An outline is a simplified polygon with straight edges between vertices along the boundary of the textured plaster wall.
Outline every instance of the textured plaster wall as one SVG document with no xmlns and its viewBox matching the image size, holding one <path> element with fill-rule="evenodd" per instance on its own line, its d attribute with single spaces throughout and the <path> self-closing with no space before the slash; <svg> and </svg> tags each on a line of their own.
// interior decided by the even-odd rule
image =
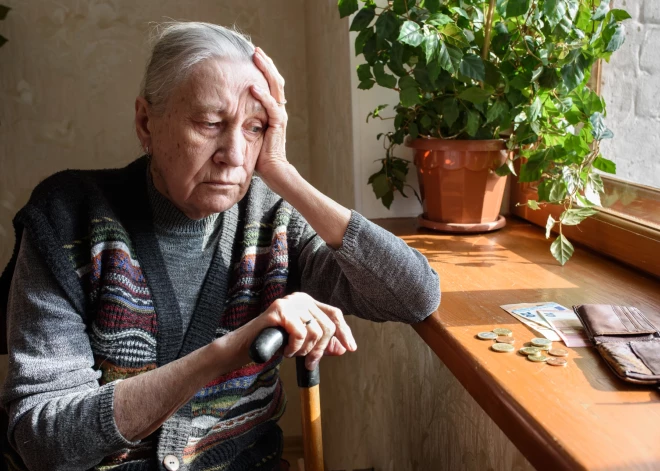
<svg viewBox="0 0 660 471">
<path fill-rule="evenodd" d="M 353 143 L 351 105 L 352 88 L 350 63 L 347 59 L 350 52 L 349 38 L 346 32 L 346 22 L 341 20 L 338 15 L 336 1 L 317 0 L 305 2 L 307 76 L 310 151 L 309 158 L 311 180 L 318 189 L 340 203 L 350 208 L 354 207 L 353 162 Z"/>
<path fill-rule="evenodd" d="M 0 264 L 3 268 L 10 257 L 14 239 L 11 220 L 16 212 L 27 200 L 33 187 L 48 175 L 66 168 L 98 168 L 124 166 L 141 154 L 133 126 L 134 106 L 148 52 L 147 39 L 150 22 L 169 18 L 212 22 L 227 26 L 235 23 L 274 59 L 286 80 L 289 120 L 287 141 L 289 158 L 307 178 L 310 174 L 305 39 L 303 0 L 204 0 L 186 1 L 164 0 L 29 0 L 3 0 L 13 9 L 0 25 L 1 33 L 11 40 L 0 49 Z M 300 435 L 299 407 L 294 362 L 285 362 L 282 373 L 291 401 L 281 425 L 287 435 Z M 0 361 L 0 378 L 6 375 L 6 357 Z"/>
<path fill-rule="evenodd" d="M 606 124 L 614 133 L 614 139 L 604 142 L 601 147 L 604 156 L 616 162 L 618 177 L 660 189 L 660 2 L 656 0 L 614 0 L 613 7 L 626 9 L 633 18 L 626 21 L 626 39 L 620 50 L 613 54 L 610 63 L 603 63 L 602 84 L 602 93 L 607 103 L 607 114 Z"/>
</svg>

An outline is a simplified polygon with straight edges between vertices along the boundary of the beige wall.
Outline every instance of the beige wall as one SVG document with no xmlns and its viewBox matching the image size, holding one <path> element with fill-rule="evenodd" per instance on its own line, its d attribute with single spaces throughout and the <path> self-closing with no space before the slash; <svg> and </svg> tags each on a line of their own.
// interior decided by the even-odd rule
<svg viewBox="0 0 660 471">
<path fill-rule="evenodd" d="M 353 208 L 354 203 L 352 113 L 351 100 L 352 89 L 350 64 L 348 60 L 350 49 L 346 20 L 340 20 L 337 11 L 337 2 L 329 0 L 308 0 L 305 4 L 306 35 L 307 45 L 308 111 L 310 119 L 310 149 L 311 181 L 320 190 L 345 206 Z"/>
</svg>

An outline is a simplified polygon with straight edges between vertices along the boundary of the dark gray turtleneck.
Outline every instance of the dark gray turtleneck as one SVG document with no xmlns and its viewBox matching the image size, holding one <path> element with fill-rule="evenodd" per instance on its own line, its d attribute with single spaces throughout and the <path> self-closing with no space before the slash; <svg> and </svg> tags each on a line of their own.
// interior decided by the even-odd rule
<svg viewBox="0 0 660 471">
<path fill-rule="evenodd" d="M 149 200 L 152 211 L 155 232 L 180 309 L 184 332 L 186 331 L 197 303 L 198 296 L 220 238 L 223 219 L 222 213 L 214 214 L 199 220 L 193 220 L 189 218 L 157 190 L 149 173 L 147 177 Z"/>
</svg>

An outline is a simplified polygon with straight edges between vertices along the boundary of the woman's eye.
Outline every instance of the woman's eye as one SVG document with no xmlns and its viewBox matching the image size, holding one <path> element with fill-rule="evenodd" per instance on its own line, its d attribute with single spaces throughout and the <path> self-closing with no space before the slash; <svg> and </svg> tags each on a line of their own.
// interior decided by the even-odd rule
<svg viewBox="0 0 660 471">
<path fill-rule="evenodd" d="M 250 127 L 250 131 L 254 133 L 259 133 L 264 129 L 260 126 L 257 126 L 255 125 Z"/>
<path fill-rule="evenodd" d="M 206 122 L 204 123 L 205 127 L 212 128 L 216 127 L 219 123 L 220 122 Z"/>
</svg>

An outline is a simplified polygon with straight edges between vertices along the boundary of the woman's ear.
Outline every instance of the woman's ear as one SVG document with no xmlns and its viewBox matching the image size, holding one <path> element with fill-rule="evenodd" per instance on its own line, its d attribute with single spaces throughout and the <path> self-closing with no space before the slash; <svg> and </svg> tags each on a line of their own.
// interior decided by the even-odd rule
<svg viewBox="0 0 660 471">
<path fill-rule="evenodd" d="M 144 97 L 138 96 L 135 102 L 135 123 L 137 136 L 144 150 L 148 155 L 153 148 L 151 140 L 150 123 L 149 124 L 150 114 L 150 105 Z"/>
</svg>

